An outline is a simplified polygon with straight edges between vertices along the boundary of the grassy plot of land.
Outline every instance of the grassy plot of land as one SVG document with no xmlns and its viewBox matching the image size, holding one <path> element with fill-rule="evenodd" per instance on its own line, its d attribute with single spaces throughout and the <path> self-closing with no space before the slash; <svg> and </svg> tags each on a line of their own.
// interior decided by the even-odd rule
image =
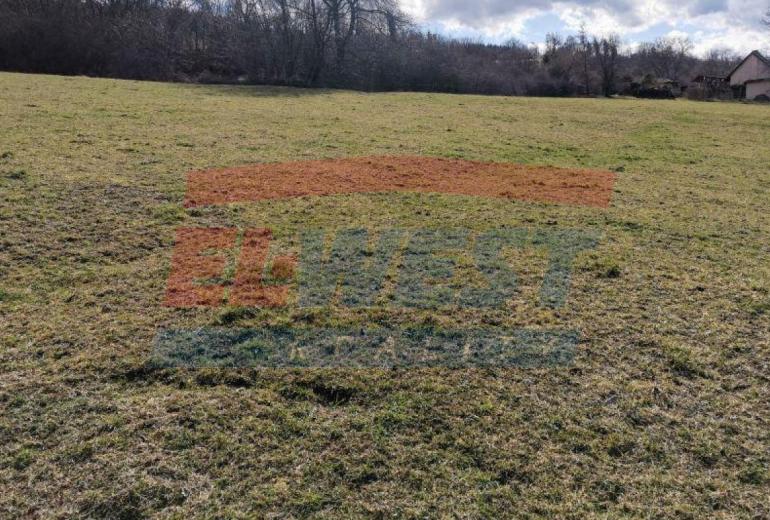
<svg viewBox="0 0 770 520">
<path fill-rule="evenodd" d="M 770 198 L 770 107 L 757 105 L 663 101 L 504 98 L 419 94 L 368 94 L 314 90 L 174 85 L 107 80 L 0 74 L 0 490 L 0 516 L 137 518 L 144 517 L 379 517 L 762 518 L 770 515 Z M 324 309 L 175 309 L 162 306 L 177 227 L 272 227 L 276 242 L 291 250 L 303 228 L 430 228 L 438 225 L 482 231 L 498 227 L 575 228 L 600 233 L 599 246 L 576 257 L 568 302 L 560 309 L 541 308 L 537 295 L 547 262 L 542 250 L 509 251 L 509 262 L 518 275 L 518 293 L 503 309 L 328 308 Z M 354 326 L 375 323 L 577 329 L 583 335 L 572 367 L 528 369 L 268 370 L 157 370 L 147 366 L 156 332 L 165 327 L 303 325 Z M 578 207 L 453 195 L 399 193 L 338 195 L 183 209 L 186 171 L 254 163 L 365 155 L 416 155 L 612 170 L 619 174 L 610 208 Z"/>
</svg>

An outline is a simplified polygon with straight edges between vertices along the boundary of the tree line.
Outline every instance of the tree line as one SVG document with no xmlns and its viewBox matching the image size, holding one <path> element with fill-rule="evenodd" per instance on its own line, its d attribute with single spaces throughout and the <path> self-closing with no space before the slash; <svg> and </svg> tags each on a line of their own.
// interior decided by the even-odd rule
<svg viewBox="0 0 770 520">
<path fill-rule="evenodd" d="M 618 36 L 596 37 L 583 32 L 567 37 L 549 35 L 543 49 L 513 40 L 500 45 L 445 38 L 417 30 L 400 9 L 396 0 L 0 0 L 0 70 L 28 72 L 87 75 L 150 80 L 263 84 L 346 88 L 377 91 L 401 90 L 514 95 L 542 95 L 557 96 L 613 94 L 635 79 L 645 76 L 688 82 L 695 74 L 724 75 L 740 58 L 727 50 L 715 50 L 705 58 L 693 57 L 689 40 L 676 38 L 660 39 L 623 52 Z"/>
</svg>

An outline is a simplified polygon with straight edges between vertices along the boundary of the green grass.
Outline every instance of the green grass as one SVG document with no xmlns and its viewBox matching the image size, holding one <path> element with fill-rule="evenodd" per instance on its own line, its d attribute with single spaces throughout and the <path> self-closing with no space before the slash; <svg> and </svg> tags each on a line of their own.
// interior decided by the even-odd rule
<svg viewBox="0 0 770 520">
<path fill-rule="evenodd" d="M 139 518 L 366 517 L 758 518 L 768 514 L 769 477 L 770 241 L 770 107 L 750 104 L 588 99 L 542 99 L 182 85 L 0 73 L 0 490 L 0 516 Z M 539 308 L 536 295 L 546 262 L 538 250 L 514 257 L 521 292 L 507 309 L 478 311 L 365 309 L 245 311 L 235 309 L 173 310 L 161 306 L 177 226 L 272 226 L 279 242 L 294 247 L 299 229 L 353 227 L 366 218 L 371 229 L 444 225 L 481 230 L 503 225 L 580 227 L 602 233 L 598 249 L 578 256 L 567 306 L 557 310 Z M 150 370 L 147 365 L 157 328 L 215 325 L 410 323 L 429 321 L 444 325 L 566 326 L 579 329 L 584 336 L 573 367 L 544 369 L 294 370 Z M 188 170 L 260 162 L 378 154 L 412 154 L 618 170 L 613 203 L 608 210 L 438 195 L 363 194 L 183 210 L 184 180 Z"/>
</svg>

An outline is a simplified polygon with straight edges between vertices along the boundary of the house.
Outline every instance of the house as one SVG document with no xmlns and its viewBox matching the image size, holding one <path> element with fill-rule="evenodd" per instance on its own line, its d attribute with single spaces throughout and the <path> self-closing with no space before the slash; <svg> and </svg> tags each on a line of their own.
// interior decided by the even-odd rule
<svg viewBox="0 0 770 520">
<path fill-rule="evenodd" d="M 729 84 L 735 98 L 752 100 L 761 95 L 770 96 L 770 60 L 756 50 L 751 53 L 743 60 L 727 75 L 726 80 Z"/>
<path fill-rule="evenodd" d="M 674 99 L 682 96 L 686 88 L 677 81 L 665 78 L 656 78 L 650 74 L 636 81 L 631 76 L 626 76 L 623 80 L 621 88 L 621 93 L 625 95 L 630 95 L 641 98 L 664 99 Z"/>
<path fill-rule="evenodd" d="M 728 82 L 724 76 L 704 75 L 699 75 L 693 79 L 691 84 L 687 90 L 687 98 L 692 99 L 700 100 L 713 99 L 729 100 L 733 98 L 733 94 L 729 86 Z"/>
</svg>

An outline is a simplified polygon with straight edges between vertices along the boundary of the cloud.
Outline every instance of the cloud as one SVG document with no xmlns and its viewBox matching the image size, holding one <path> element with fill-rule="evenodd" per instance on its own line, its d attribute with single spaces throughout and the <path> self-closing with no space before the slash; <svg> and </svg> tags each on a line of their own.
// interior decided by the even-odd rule
<svg viewBox="0 0 770 520">
<path fill-rule="evenodd" d="M 770 29 L 761 25 L 761 18 L 768 8 L 768 0 L 520 0 L 515 2 L 505 0 L 402 0 L 402 6 L 415 20 L 431 30 L 454 36 L 472 37 L 492 42 L 501 42 L 511 38 L 516 38 L 526 42 L 543 40 L 547 32 L 576 32 L 583 25 L 593 34 L 617 33 L 630 45 L 657 37 L 675 34 L 692 38 L 695 52 L 702 54 L 714 46 L 731 48 L 739 52 L 747 52 L 755 48 L 770 48 Z"/>
<path fill-rule="evenodd" d="M 726 0 L 697 0 L 689 5 L 689 14 L 695 16 L 728 11 L 728 4 Z"/>
</svg>

